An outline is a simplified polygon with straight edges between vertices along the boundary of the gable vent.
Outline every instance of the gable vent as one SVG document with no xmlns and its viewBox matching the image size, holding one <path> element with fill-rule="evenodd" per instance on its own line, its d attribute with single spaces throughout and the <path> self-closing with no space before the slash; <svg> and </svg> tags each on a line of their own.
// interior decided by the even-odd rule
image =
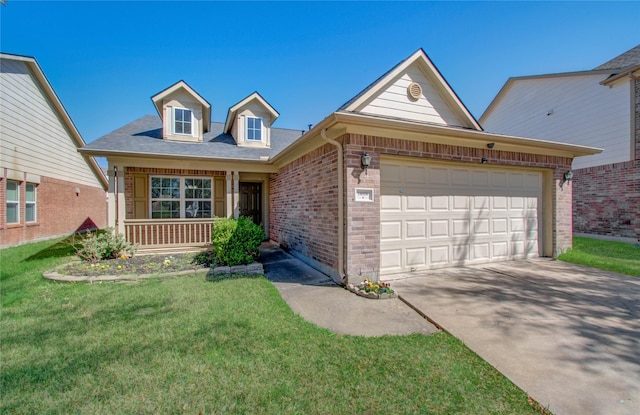
<svg viewBox="0 0 640 415">
<path fill-rule="evenodd" d="M 413 99 L 413 100 L 417 100 L 421 97 L 422 93 L 422 89 L 420 85 L 416 82 L 412 82 L 408 87 L 407 90 L 409 97 Z"/>
</svg>

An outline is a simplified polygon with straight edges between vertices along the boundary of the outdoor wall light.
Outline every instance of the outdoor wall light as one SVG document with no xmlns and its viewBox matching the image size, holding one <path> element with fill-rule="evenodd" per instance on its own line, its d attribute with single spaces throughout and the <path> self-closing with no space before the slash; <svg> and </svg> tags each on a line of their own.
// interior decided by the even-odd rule
<svg viewBox="0 0 640 415">
<path fill-rule="evenodd" d="M 491 142 L 493 143 L 489 143 L 488 142 L 487 147 L 490 149 L 494 148 L 495 144 L 496 143 Z"/>
<path fill-rule="evenodd" d="M 366 174 L 367 174 L 368 166 L 369 168 L 372 158 L 372 157 L 366 153 L 365 153 L 361 155 L 361 167 L 364 169 L 365 173 Z"/>
<path fill-rule="evenodd" d="M 482 165 L 483 164 L 487 164 L 488 163 L 488 159 L 483 157 L 481 160 Z"/>
<path fill-rule="evenodd" d="M 77 188 L 76 186 L 75 191 L 76 196 L 79 196 L 80 192 L 80 188 L 78 186 Z"/>
<path fill-rule="evenodd" d="M 561 187 L 567 182 L 568 182 L 572 181 L 573 175 L 572 171 L 570 169 L 563 174 L 563 180 L 561 186 Z"/>
</svg>

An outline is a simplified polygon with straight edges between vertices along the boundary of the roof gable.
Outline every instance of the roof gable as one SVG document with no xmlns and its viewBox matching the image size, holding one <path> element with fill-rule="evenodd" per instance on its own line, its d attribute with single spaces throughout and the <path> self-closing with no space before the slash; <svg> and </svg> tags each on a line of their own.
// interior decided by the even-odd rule
<svg viewBox="0 0 640 415">
<path fill-rule="evenodd" d="M 229 108 L 225 124 L 224 125 L 224 133 L 229 134 L 233 126 L 233 123 L 236 118 L 238 111 L 244 107 L 248 105 L 254 101 L 266 110 L 271 116 L 270 125 L 279 117 L 279 113 L 256 91 L 254 92 L 231 107 Z"/>
<path fill-rule="evenodd" d="M 209 131 L 209 129 L 211 118 L 211 105 L 201 96 L 184 81 L 180 80 L 171 86 L 151 97 L 151 99 L 157 111 L 161 118 L 163 117 L 163 100 L 172 95 L 182 90 L 192 97 L 202 105 L 203 124 L 205 132 Z"/>
<path fill-rule="evenodd" d="M 481 130 L 480 126 L 422 49 L 420 49 L 390 70 L 344 105 L 338 110 L 343 111 L 443 125 Z"/>
<path fill-rule="evenodd" d="M 86 144 L 56 93 L 37 61 L 34 57 L 4 53 L 0 53 L 0 59 L 4 60 L 22 62 L 28 69 L 35 82 L 37 83 L 47 101 L 65 129 L 72 141 L 74 146 L 78 149 L 82 148 Z M 89 156 L 87 156 L 82 159 L 87 163 L 93 174 L 105 191 L 108 187 L 107 180 L 95 159 Z"/>
</svg>

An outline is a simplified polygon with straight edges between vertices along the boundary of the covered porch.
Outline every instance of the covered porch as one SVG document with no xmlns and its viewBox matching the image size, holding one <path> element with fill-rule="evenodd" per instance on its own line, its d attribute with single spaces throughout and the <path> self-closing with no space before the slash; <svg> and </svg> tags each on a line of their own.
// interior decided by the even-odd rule
<svg viewBox="0 0 640 415">
<path fill-rule="evenodd" d="M 206 247 L 210 244 L 214 218 L 247 216 L 257 223 L 261 224 L 267 234 L 269 221 L 268 213 L 269 166 L 264 164 L 244 166 L 248 171 L 240 171 L 237 163 L 234 170 L 224 168 L 231 166 L 216 163 L 190 162 L 188 169 L 174 166 L 177 162 L 170 160 L 121 160 L 117 162 L 110 161 L 108 172 L 109 181 L 108 206 L 108 225 L 125 236 L 128 242 L 138 245 L 139 252 L 181 250 Z M 158 165 L 167 166 L 159 169 Z"/>
</svg>

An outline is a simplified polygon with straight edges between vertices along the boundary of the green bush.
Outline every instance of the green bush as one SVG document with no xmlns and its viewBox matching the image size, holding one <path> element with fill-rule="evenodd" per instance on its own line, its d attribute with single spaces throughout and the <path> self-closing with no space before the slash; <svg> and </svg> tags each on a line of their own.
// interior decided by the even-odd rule
<svg viewBox="0 0 640 415">
<path fill-rule="evenodd" d="M 217 262 L 222 265 L 229 266 L 248 264 L 256 260 L 259 253 L 258 248 L 265 236 L 262 227 L 253 223 L 250 218 L 241 217 L 237 219 L 215 219 L 212 234 L 212 243 Z"/>
<path fill-rule="evenodd" d="M 91 262 L 96 262 L 101 260 L 112 259 L 122 256 L 132 256 L 137 251 L 137 246 L 130 244 L 126 239 L 123 234 L 118 234 L 114 232 L 113 228 L 107 228 L 103 230 L 94 232 L 88 232 L 83 235 L 74 236 L 71 243 L 78 256 L 84 260 Z"/>
</svg>

